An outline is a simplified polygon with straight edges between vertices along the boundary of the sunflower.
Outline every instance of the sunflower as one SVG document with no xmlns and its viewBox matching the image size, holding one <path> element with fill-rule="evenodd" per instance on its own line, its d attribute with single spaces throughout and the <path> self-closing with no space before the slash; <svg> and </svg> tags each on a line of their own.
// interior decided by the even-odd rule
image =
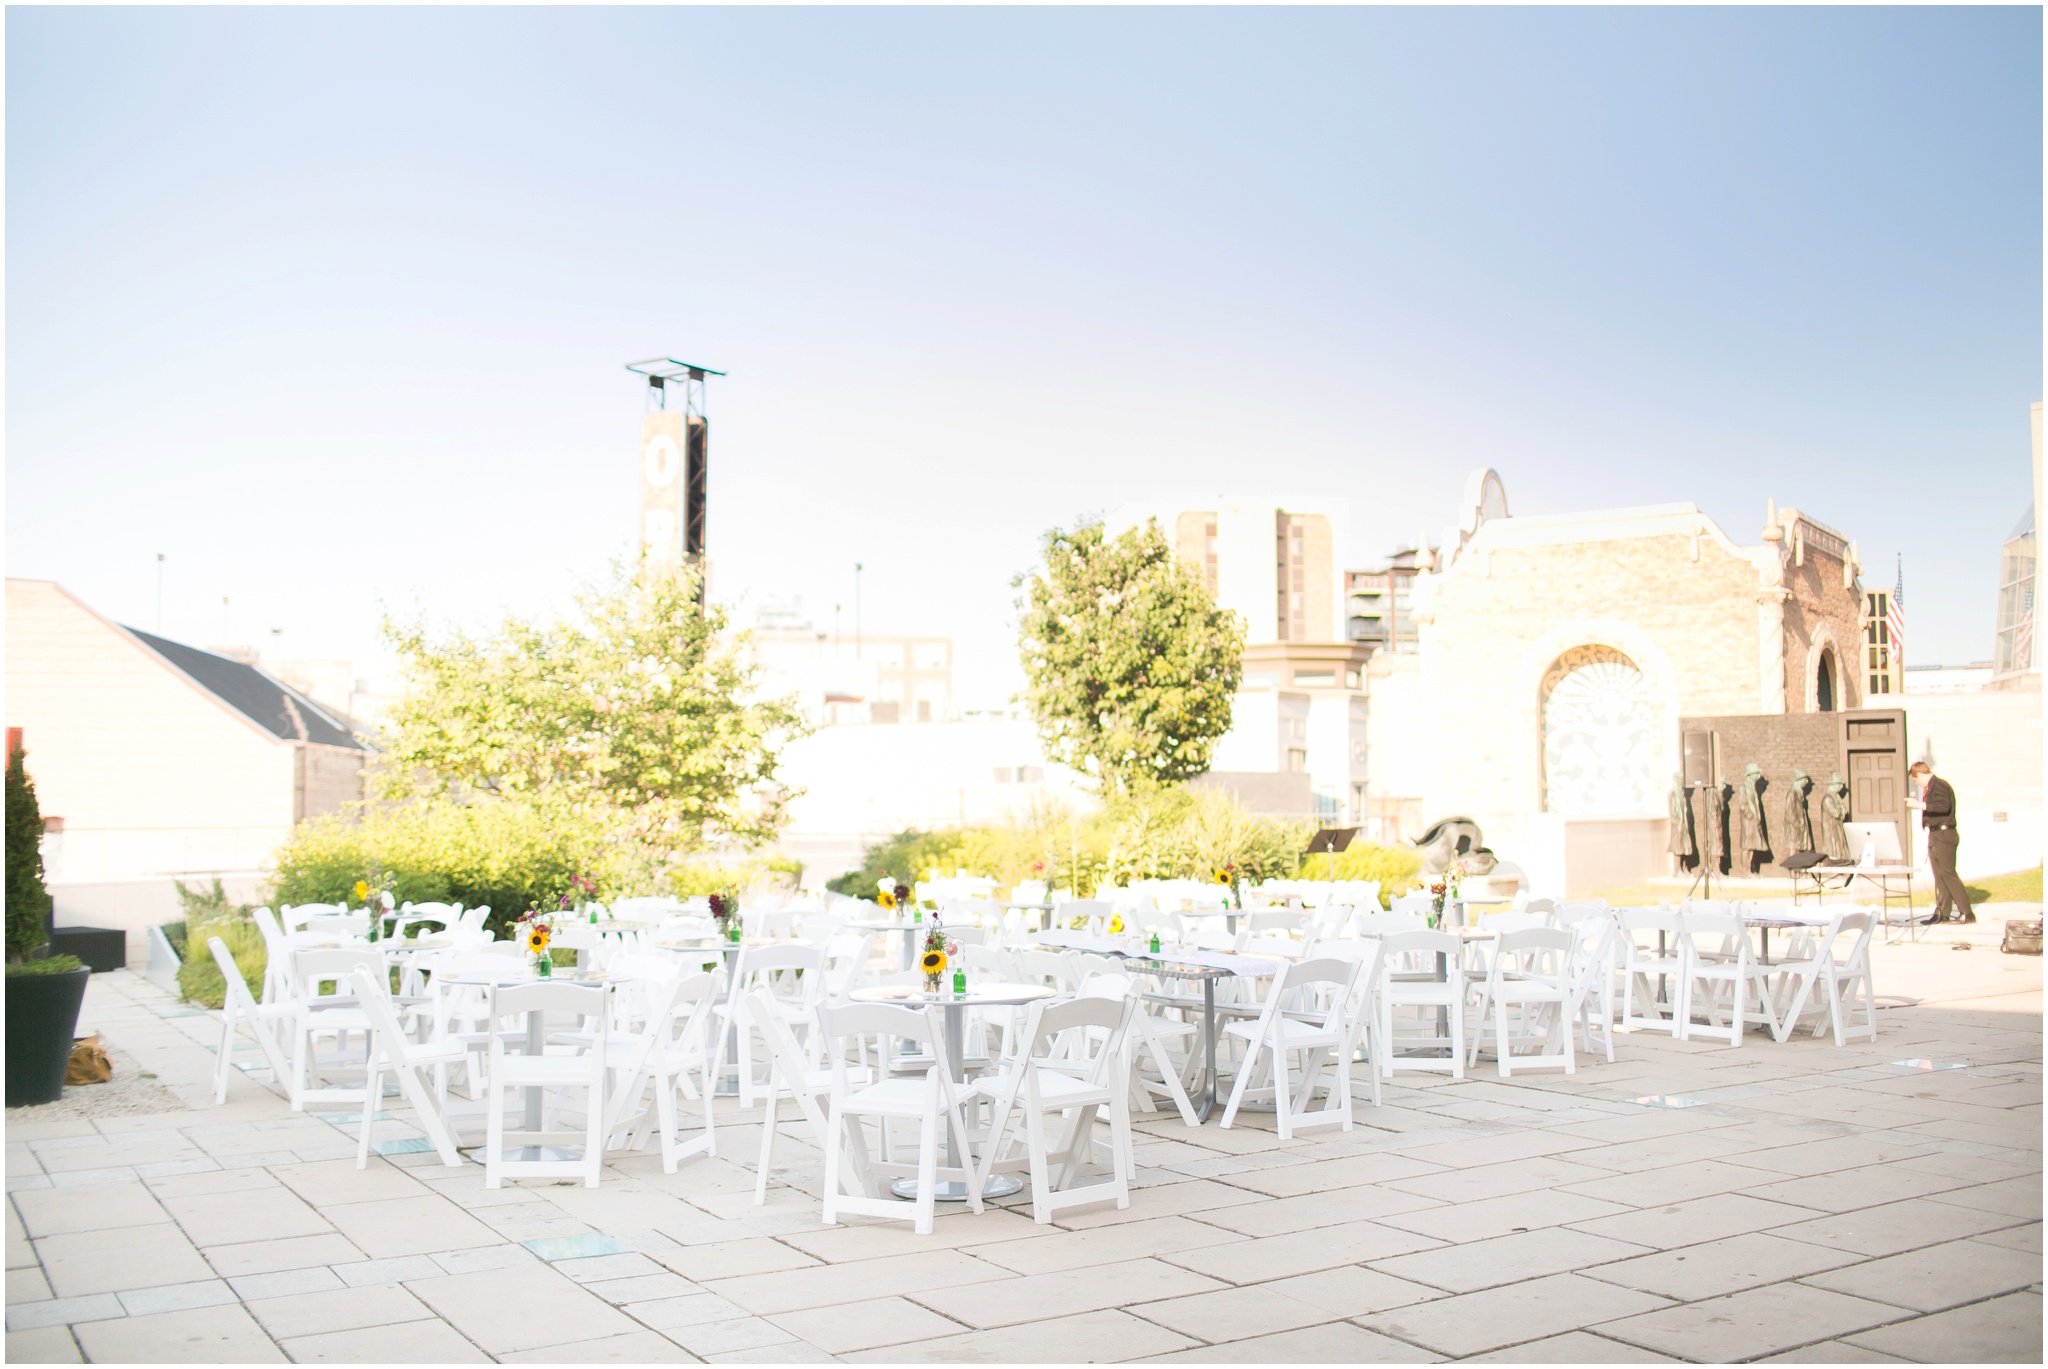
<svg viewBox="0 0 2048 1369">
<path fill-rule="evenodd" d="M 948 962 L 946 954 L 941 950 L 927 950 L 921 958 L 921 966 L 924 973 L 928 975 L 935 975 L 943 973 Z"/>
<path fill-rule="evenodd" d="M 354 893 L 358 902 L 366 902 L 370 887 L 366 881 L 358 880 L 354 886 Z"/>
<path fill-rule="evenodd" d="M 529 951 L 538 954 L 546 951 L 552 935 L 546 926 L 533 926 L 526 935 L 526 946 Z"/>
<path fill-rule="evenodd" d="M 896 896 L 890 890 L 881 890 L 878 895 L 877 901 L 883 909 L 893 911 L 897 906 Z"/>
<path fill-rule="evenodd" d="M 1217 869 L 1214 873 L 1214 882 L 1220 885 L 1227 885 L 1232 882 L 1229 871 L 1225 869 Z"/>
<path fill-rule="evenodd" d="M 1125 925 L 1121 915 L 1117 914 L 1112 916 L 1108 929 L 1110 934 L 1121 934 L 1125 929 Z"/>
</svg>

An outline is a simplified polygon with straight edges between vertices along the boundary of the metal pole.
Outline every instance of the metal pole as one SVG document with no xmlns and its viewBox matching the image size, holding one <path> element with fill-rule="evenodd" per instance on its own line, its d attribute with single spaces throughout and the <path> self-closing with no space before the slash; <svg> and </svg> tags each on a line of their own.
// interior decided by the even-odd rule
<svg viewBox="0 0 2048 1369">
<path fill-rule="evenodd" d="M 166 554 L 156 553 L 157 573 L 156 622 L 156 632 L 160 635 L 163 630 L 164 582 Z"/>
</svg>

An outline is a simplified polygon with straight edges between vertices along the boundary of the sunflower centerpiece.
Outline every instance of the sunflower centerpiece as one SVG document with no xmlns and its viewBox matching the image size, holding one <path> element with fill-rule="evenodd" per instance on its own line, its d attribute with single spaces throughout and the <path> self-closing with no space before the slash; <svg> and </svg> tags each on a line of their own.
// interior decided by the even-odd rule
<svg viewBox="0 0 2048 1369">
<path fill-rule="evenodd" d="M 929 928 L 924 937 L 919 963 L 927 994 L 941 993 L 948 967 L 956 962 L 960 954 L 959 942 L 947 939 L 938 916 L 934 912 Z M 964 976 L 955 975 L 955 989 L 964 989 Z"/>
<path fill-rule="evenodd" d="M 878 882 L 878 892 L 876 901 L 883 910 L 899 917 L 908 916 L 911 921 L 923 922 L 922 911 L 916 905 L 911 887 L 884 872 Z"/>
<path fill-rule="evenodd" d="M 536 909 L 530 909 L 517 920 L 517 940 L 532 958 L 532 963 L 537 976 L 544 979 L 552 976 L 553 962 L 549 949 L 554 931 L 552 925 L 553 914 Z"/>
</svg>

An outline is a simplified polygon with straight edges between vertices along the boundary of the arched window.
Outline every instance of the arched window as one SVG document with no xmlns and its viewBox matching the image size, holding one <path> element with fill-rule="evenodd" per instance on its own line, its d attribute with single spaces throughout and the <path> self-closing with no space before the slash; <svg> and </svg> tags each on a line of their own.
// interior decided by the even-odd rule
<svg viewBox="0 0 2048 1369">
<path fill-rule="evenodd" d="M 1581 816 L 1636 814 L 1657 811 L 1660 793 L 1654 777 L 1655 710 L 1645 678 L 1631 659 L 1609 646 L 1588 644 L 1563 653 L 1545 673 L 1541 686 L 1544 811 Z"/>
<path fill-rule="evenodd" d="M 1817 666 L 1816 689 L 1816 710 L 1824 713 L 1836 711 L 1835 665 L 1832 651 L 1823 649 Z"/>
</svg>

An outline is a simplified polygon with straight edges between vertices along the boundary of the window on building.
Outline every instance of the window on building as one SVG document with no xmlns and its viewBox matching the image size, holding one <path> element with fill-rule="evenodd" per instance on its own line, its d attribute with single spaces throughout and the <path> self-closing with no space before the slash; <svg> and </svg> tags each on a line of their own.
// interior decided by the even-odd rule
<svg viewBox="0 0 2048 1369">
<path fill-rule="evenodd" d="M 1823 650 L 1817 668 L 1816 691 L 1816 704 L 1818 712 L 1831 712 L 1836 710 L 1833 652 Z"/>
<path fill-rule="evenodd" d="M 1660 719 L 1645 678 L 1630 657 L 1606 645 L 1589 644 L 1566 651 L 1550 666 L 1540 685 L 1544 811 L 1584 816 L 1652 813 L 1662 801 L 1651 771 Z"/>
<path fill-rule="evenodd" d="M 1306 608 L 1306 523 L 1283 512 L 1276 512 L 1276 636 L 1278 641 L 1301 641 L 1307 639 Z"/>
<path fill-rule="evenodd" d="M 1289 773 L 1306 773 L 1308 769 L 1307 761 L 1308 754 L 1305 748 L 1290 747 L 1287 752 L 1287 768 Z"/>
<path fill-rule="evenodd" d="M 1866 696 L 1887 695 L 1903 691 L 1903 683 L 1896 668 L 1888 623 L 1891 593 L 1880 590 L 1866 592 L 1866 638 L 1865 665 L 1868 682 Z"/>
</svg>

